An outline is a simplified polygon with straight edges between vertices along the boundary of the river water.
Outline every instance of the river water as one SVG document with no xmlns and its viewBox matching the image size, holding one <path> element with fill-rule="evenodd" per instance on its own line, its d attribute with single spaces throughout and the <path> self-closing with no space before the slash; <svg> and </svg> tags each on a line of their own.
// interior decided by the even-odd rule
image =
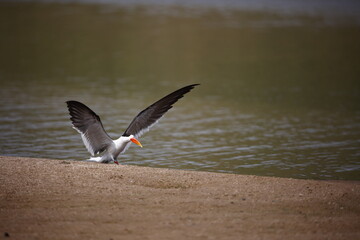
<svg viewBox="0 0 360 240">
<path fill-rule="evenodd" d="M 330 5 L 319 0 L 310 6 L 297 1 L 278 1 L 268 7 L 261 1 L 242 1 L 249 4 L 240 5 L 235 1 L 227 1 L 220 7 L 215 1 L 178 4 L 168 1 L 125 1 L 115 4 L 111 1 L 84 1 L 0 2 L 0 155 L 82 160 L 89 157 L 78 133 L 71 128 L 65 100 L 77 100 L 83 102 L 100 115 L 105 128 L 113 138 L 119 137 L 136 114 L 155 101 L 178 88 L 194 83 L 201 84 L 177 103 L 154 128 L 140 139 L 145 148 L 132 147 L 118 159 L 123 164 L 231 173 L 300 178 L 360 180 L 360 18 L 355 7 L 343 6 L 340 1 L 331 1 Z M 356 1 L 346 1 L 356 6 Z"/>
</svg>

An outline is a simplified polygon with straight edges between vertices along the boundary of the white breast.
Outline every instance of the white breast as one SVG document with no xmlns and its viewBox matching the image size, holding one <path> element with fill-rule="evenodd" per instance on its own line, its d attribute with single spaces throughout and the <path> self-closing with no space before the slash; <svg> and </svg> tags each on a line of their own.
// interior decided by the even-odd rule
<svg viewBox="0 0 360 240">
<path fill-rule="evenodd" d="M 115 160 L 117 158 L 120 153 L 124 153 L 130 146 L 131 145 L 130 138 L 132 136 L 128 137 L 121 136 L 121 137 L 115 140 L 114 139 L 115 148 L 112 154 Z"/>
</svg>

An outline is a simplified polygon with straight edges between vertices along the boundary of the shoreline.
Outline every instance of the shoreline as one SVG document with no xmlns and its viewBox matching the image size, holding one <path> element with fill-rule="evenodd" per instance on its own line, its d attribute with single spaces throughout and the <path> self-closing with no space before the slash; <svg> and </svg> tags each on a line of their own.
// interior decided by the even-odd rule
<svg viewBox="0 0 360 240">
<path fill-rule="evenodd" d="M 330 180 L 312 180 L 240 175 L 225 173 L 202 172 L 133 166 L 72 161 L 0 156 L 0 212 L 0 239 L 5 238 L 7 233 L 11 239 L 202 239 L 353 239 L 360 238 L 360 181 Z"/>
</svg>

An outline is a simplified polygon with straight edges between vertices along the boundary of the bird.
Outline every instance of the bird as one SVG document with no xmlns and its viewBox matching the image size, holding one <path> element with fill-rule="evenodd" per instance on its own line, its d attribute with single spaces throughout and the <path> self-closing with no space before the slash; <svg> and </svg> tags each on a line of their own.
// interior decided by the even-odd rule
<svg viewBox="0 0 360 240">
<path fill-rule="evenodd" d="M 97 114 L 84 104 L 78 101 L 71 100 L 66 102 L 73 128 L 79 132 L 86 148 L 91 155 L 91 157 L 86 161 L 93 161 L 101 163 L 111 163 L 120 164 L 117 160 L 118 156 L 126 151 L 130 147 L 131 143 L 136 143 L 139 147 L 143 147 L 138 138 L 150 130 L 151 127 L 154 126 L 165 113 L 172 108 L 174 103 L 175 103 L 187 93 L 191 91 L 194 87 L 201 84 L 192 84 L 179 89 L 167 95 L 149 106 L 143 110 L 134 118 L 121 136 L 114 140 L 108 135 L 104 128 L 100 118 Z M 94 157 L 97 155 L 101 155 L 102 156 Z"/>
</svg>

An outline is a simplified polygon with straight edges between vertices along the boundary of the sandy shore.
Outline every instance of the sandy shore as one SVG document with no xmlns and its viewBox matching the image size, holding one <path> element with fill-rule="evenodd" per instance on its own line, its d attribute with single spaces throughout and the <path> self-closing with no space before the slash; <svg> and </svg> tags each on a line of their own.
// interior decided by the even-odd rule
<svg viewBox="0 0 360 240">
<path fill-rule="evenodd" d="M 121 166 L 82 162 L 25 158 L 0 157 L 0 195 L 0 239 L 164 239 L 348 239 L 360 239 L 360 182 L 300 180 L 280 178 L 236 175 L 151 168 L 132 166 Z"/>
</svg>

